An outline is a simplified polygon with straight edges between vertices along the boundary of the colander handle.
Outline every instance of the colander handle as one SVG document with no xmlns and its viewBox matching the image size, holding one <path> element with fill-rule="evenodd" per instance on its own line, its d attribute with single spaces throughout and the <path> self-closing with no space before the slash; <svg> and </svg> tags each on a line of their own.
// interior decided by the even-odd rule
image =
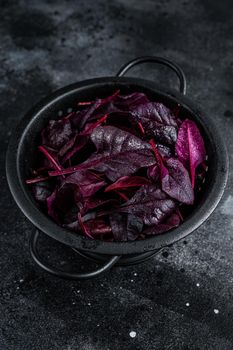
<svg viewBox="0 0 233 350">
<path fill-rule="evenodd" d="M 180 91 L 184 96 L 186 93 L 186 78 L 184 73 L 180 66 L 173 62 L 167 59 L 162 57 L 152 56 L 146 56 L 142 57 L 139 57 L 130 61 L 121 67 L 116 76 L 121 77 L 134 66 L 144 63 L 157 63 L 161 64 L 170 68 L 175 72 L 179 79 L 180 87 Z"/>
<path fill-rule="evenodd" d="M 84 273 L 76 273 L 63 271 L 53 267 L 43 261 L 43 260 L 38 252 L 37 245 L 39 234 L 39 230 L 37 230 L 31 235 L 29 245 L 30 243 L 30 249 L 31 255 L 34 260 L 42 269 L 51 274 L 64 279 L 75 280 L 81 280 L 88 279 L 96 277 L 109 270 L 121 257 L 122 256 L 114 256 L 110 258 L 108 262 L 103 265 L 99 268 L 93 271 Z"/>
</svg>

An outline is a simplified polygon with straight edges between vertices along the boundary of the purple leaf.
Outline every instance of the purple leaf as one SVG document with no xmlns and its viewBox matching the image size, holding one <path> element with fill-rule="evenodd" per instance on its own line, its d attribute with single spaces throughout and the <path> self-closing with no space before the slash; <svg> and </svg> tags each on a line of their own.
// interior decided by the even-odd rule
<svg viewBox="0 0 233 350">
<path fill-rule="evenodd" d="M 74 126 L 80 129 L 82 129 L 88 121 L 93 119 L 93 115 L 95 114 L 95 115 L 94 119 L 98 119 L 98 118 L 103 116 L 103 114 L 95 113 L 98 111 L 99 107 L 103 106 L 106 104 L 107 104 L 116 98 L 119 93 L 119 90 L 115 92 L 112 95 L 102 99 L 96 99 L 96 101 L 91 105 L 87 108 L 77 113 L 71 120 Z"/>
<path fill-rule="evenodd" d="M 184 165 L 188 169 L 190 170 L 191 180 L 192 186 L 194 189 L 195 177 L 195 172 L 198 165 L 205 161 L 206 157 L 206 152 L 204 142 L 199 130 L 197 126 L 193 121 L 186 119 L 181 125 L 178 132 L 178 136 L 175 148 L 176 148 L 176 152 L 179 159 Z"/>
<path fill-rule="evenodd" d="M 54 150 L 58 150 L 67 142 L 68 142 L 72 135 L 72 130 L 70 122 L 68 119 L 60 119 L 58 120 L 50 120 L 47 127 L 43 129 L 41 134 L 42 140 L 42 144 L 49 147 L 53 148 Z"/>
<path fill-rule="evenodd" d="M 166 161 L 165 166 L 167 170 L 167 173 L 165 173 L 161 180 L 162 186 L 162 190 L 166 193 L 171 197 L 177 200 L 182 203 L 189 204 L 193 204 L 194 198 L 194 194 L 188 172 L 183 165 L 178 159 L 171 158 Z"/>
<path fill-rule="evenodd" d="M 71 184 L 77 186 L 82 197 L 85 198 L 92 196 L 94 194 L 106 184 L 104 180 L 94 173 L 90 171 L 80 171 L 72 174 L 65 178 L 61 183 L 60 190 L 64 185 L 69 184 Z"/>
<path fill-rule="evenodd" d="M 90 157 L 87 161 L 77 166 L 72 167 L 59 171 L 49 172 L 49 176 L 55 176 L 67 174 L 82 170 L 83 169 L 94 169 L 106 175 L 111 181 L 116 181 L 119 177 L 130 175 L 143 167 L 147 167 L 156 163 L 156 159 L 152 153 L 150 144 L 144 141 L 128 132 L 124 131 L 112 126 L 100 126 L 95 129 L 91 135 L 91 139 L 98 151 Z"/>
<path fill-rule="evenodd" d="M 150 179 L 155 183 L 159 181 L 160 179 L 160 169 L 158 165 L 159 164 L 154 164 L 156 165 L 153 165 L 149 167 L 148 167 L 147 171 L 147 175 L 149 179 Z"/>
<path fill-rule="evenodd" d="M 129 215 L 122 213 L 113 213 L 110 217 L 110 222 L 114 239 L 117 241 L 132 241 L 138 238 L 138 237 L 141 232 L 143 227 L 143 223 L 141 219 L 133 215 L 129 214 Z"/>
<path fill-rule="evenodd" d="M 120 115 L 121 116 L 125 118 L 129 117 L 130 113 L 130 109 L 131 110 L 142 104 L 148 103 L 149 101 L 145 94 L 136 92 L 128 95 L 118 95 L 107 103 L 99 107 L 92 115 L 89 119 L 89 120 L 93 120 L 98 118 L 105 114 L 110 115 L 114 114 L 118 119 Z"/>
<path fill-rule="evenodd" d="M 166 144 L 172 144 L 176 141 L 177 135 L 177 122 L 175 118 L 170 109 L 166 108 L 162 103 L 151 102 L 139 106 L 135 108 L 132 112 L 132 117 L 136 122 L 140 122 L 144 129 L 146 136 L 155 138 L 155 140 Z"/>
<path fill-rule="evenodd" d="M 152 226 L 148 228 L 143 231 L 143 234 L 148 235 L 157 235 L 168 231 L 172 229 L 173 228 L 178 227 L 180 223 L 180 219 L 178 215 L 174 213 L 169 217 L 167 218 L 161 223 L 160 223 L 157 225 Z"/>
<path fill-rule="evenodd" d="M 72 231 L 78 232 L 81 231 L 81 230 L 78 218 L 78 212 L 76 211 L 75 215 L 71 215 L 69 219 L 71 220 L 67 220 L 67 222 L 62 225 L 62 227 L 67 228 Z M 82 217 L 83 224 L 84 223 L 90 220 L 95 219 L 96 215 L 95 213 L 89 213 Z"/>
<path fill-rule="evenodd" d="M 58 162 L 53 155 L 48 152 L 43 146 L 39 146 L 38 148 L 45 156 L 49 161 L 52 166 L 53 167 L 58 170 L 61 170 L 62 168 L 58 163 Z"/>
<path fill-rule="evenodd" d="M 126 176 L 119 178 L 117 181 L 108 186 L 105 190 L 105 192 L 114 191 L 112 190 L 126 189 L 130 187 L 139 187 L 146 184 L 148 184 L 151 182 L 147 178 L 139 176 Z"/>
<path fill-rule="evenodd" d="M 166 157 L 168 158 L 172 157 L 174 152 L 173 152 L 169 146 L 167 146 L 157 143 L 156 146 L 158 150 L 162 157 Z"/>
<path fill-rule="evenodd" d="M 145 185 L 140 188 L 132 198 L 118 209 L 117 208 L 118 212 L 123 212 L 135 215 L 143 220 L 144 224 L 148 226 L 158 224 L 164 220 L 168 216 L 169 216 L 176 206 L 175 202 L 166 195 L 158 186 L 154 185 Z"/>
<path fill-rule="evenodd" d="M 76 134 L 76 135 L 66 142 L 60 149 L 58 153 L 59 156 L 62 157 L 73 147 L 75 143 L 78 136 L 78 134 Z"/>
<path fill-rule="evenodd" d="M 110 225 L 105 222 L 105 220 L 98 218 L 94 219 L 92 219 L 86 222 L 85 225 L 88 232 L 90 232 L 91 236 L 93 237 L 103 235 L 108 235 L 112 233 L 112 229 Z"/>
<path fill-rule="evenodd" d="M 80 228 L 84 235 L 85 235 L 92 239 L 97 235 L 107 235 L 112 233 L 112 231 L 111 226 L 104 221 L 104 219 L 100 218 L 91 219 L 84 223 L 84 218 L 82 218 L 80 212 L 78 215 L 78 220 L 80 227 Z"/>
<path fill-rule="evenodd" d="M 122 111 L 126 111 L 133 110 L 138 106 L 142 105 L 143 104 L 149 103 L 149 101 L 147 97 L 144 93 L 140 93 L 136 92 L 128 95 L 118 95 L 114 102 L 114 105 Z"/>
<path fill-rule="evenodd" d="M 161 179 L 167 175 L 168 174 L 168 170 L 167 169 L 164 165 L 164 160 L 161 155 L 157 148 L 153 139 L 151 139 L 150 142 L 151 146 L 157 160 L 157 163 L 160 171 L 160 175 Z"/>
<path fill-rule="evenodd" d="M 73 156 L 79 151 L 87 144 L 88 140 L 87 136 L 85 135 L 77 135 L 72 145 L 68 151 L 67 152 L 62 159 L 62 164 L 63 164 Z"/>
<path fill-rule="evenodd" d="M 101 124 L 105 122 L 108 116 L 106 115 L 105 115 L 101 117 L 97 122 L 91 123 L 86 124 L 84 129 L 81 134 L 82 135 L 87 135 L 91 134 L 94 129 Z"/>
<path fill-rule="evenodd" d="M 99 164 L 95 165 L 93 168 L 105 174 L 111 181 L 115 181 L 122 176 L 126 176 L 132 174 L 142 167 L 146 167 L 156 163 L 149 144 L 145 142 L 133 135 L 127 132 L 111 126 L 97 127 L 90 136 L 97 149 L 97 153 L 91 161 L 99 159 Z"/>
<path fill-rule="evenodd" d="M 188 172 L 182 164 L 178 159 L 171 158 L 164 160 L 161 156 L 152 138 L 150 142 L 158 162 L 157 164 L 160 169 L 160 174 L 162 189 L 165 192 L 171 197 L 181 202 L 188 204 L 193 204 L 194 199 L 194 195 L 189 176 Z M 156 182 L 158 179 L 157 169 L 155 166 L 150 173 L 150 177 L 153 177 L 154 172 L 154 181 Z"/>
<path fill-rule="evenodd" d="M 117 205 L 118 204 L 117 200 L 112 198 L 113 199 L 105 198 L 102 193 L 102 195 L 101 198 L 96 196 L 94 196 L 83 199 L 78 203 L 77 203 L 80 209 L 80 211 L 82 215 L 86 214 L 89 210 L 98 209 L 101 207 L 101 210 L 104 206 L 115 205 L 113 204 Z"/>
</svg>

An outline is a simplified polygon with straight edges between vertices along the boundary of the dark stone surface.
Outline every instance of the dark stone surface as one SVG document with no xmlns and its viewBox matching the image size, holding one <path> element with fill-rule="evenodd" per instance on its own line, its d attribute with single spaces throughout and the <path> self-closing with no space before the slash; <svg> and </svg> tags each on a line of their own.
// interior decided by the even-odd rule
<svg viewBox="0 0 233 350">
<path fill-rule="evenodd" d="M 231 350 L 233 346 L 233 279 L 232 275 L 233 259 L 233 215 L 232 172 L 223 200 L 209 220 L 198 230 L 184 241 L 175 245 L 159 256 L 139 266 L 114 269 L 111 273 L 93 281 L 79 282 L 62 281 L 44 273 L 33 263 L 28 250 L 28 237 L 33 228 L 14 203 L 7 187 L 4 168 L 5 152 L 11 130 L 28 108 L 42 97 L 57 88 L 69 83 L 91 77 L 114 74 L 121 64 L 138 55 L 152 54 L 164 56 L 176 60 L 184 69 L 188 78 L 188 96 L 203 106 L 206 112 L 211 114 L 225 138 L 231 161 L 233 148 L 233 8 L 231 0 L 213 1 L 208 0 L 184 1 L 123 0 L 111 1 L 1 1 L 0 42 L 0 123 L 1 147 L 0 152 L 1 204 L 0 265 L 1 275 L 0 298 L 0 350 L 20 349 L 101 350 L 130 349 L 151 350 L 156 349 Z M 53 260 L 60 256 L 61 265 L 65 268 L 71 263 L 78 268 L 81 261 L 71 252 L 45 238 L 42 246 L 44 254 Z M 172 86 L 176 84 L 174 77 L 164 69 L 148 66 L 140 70 L 135 69 L 135 75 L 143 75 L 164 85 Z M 131 330 L 137 333 L 135 339 L 129 336 Z"/>
</svg>

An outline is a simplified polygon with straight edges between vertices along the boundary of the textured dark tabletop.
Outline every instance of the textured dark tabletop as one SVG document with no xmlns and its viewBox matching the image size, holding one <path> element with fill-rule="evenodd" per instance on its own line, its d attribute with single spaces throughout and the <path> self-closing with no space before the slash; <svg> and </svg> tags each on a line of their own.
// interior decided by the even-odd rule
<svg viewBox="0 0 233 350">
<path fill-rule="evenodd" d="M 34 228 L 17 207 L 8 190 L 5 174 L 5 152 L 12 129 L 26 110 L 43 96 L 64 85 L 87 78 L 114 74 L 123 63 L 137 56 L 154 54 L 173 59 L 183 67 L 188 79 L 187 95 L 210 114 L 224 136 L 231 160 L 233 149 L 233 7 L 231 0 L 213 1 L 209 0 L 155 1 L 150 0 L 82 1 L 8 1 L 0 0 L 0 152 L 1 204 L 0 219 L 1 223 L 0 246 L 0 349 L 47 350 L 53 349 L 80 350 L 151 350 L 156 349 L 233 350 L 233 213 L 232 172 L 224 196 L 218 208 L 205 224 L 185 240 L 176 244 L 146 263 L 134 267 L 116 268 L 99 279 L 82 282 L 70 282 L 57 279 L 43 272 L 33 262 L 28 251 L 28 238 Z M 84 263 L 68 249 L 45 238 L 41 244 L 44 255 L 54 262 L 59 260 L 62 267 L 66 268 L 71 264 L 77 269 Z M 142 70 L 135 70 L 132 74 L 158 81 L 161 86 L 177 87 L 175 77 L 165 69 L 148 65 Z"/>
</svg>

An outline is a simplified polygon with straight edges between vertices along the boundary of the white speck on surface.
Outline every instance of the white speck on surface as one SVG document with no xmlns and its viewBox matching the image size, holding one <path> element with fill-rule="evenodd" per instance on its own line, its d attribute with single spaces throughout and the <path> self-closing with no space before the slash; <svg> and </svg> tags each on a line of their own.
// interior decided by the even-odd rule
<svg viewBox="0 0 233 350">
<path fill-rule="evenodd" d="M 135 331 L 131 331 L 129 334 L 131 338 L 135 338 L 136 336 L 136 332 Z"/>
<path fill-rule="evenodd" d="M 97 327 L 101 326 L 99 325 L 101 324 L 97 324 Z"/>
<path fill-rule="evenodd" d="M 77 303 L 73 302 L 71 303 L 74 305 Z"/>
<path fill-rule="evenodd" d="M 80 293 L 80 290 L 77 290 L 77 293 Z"/>
<path fill-rule="evenodd" d="M 217 314 L 219 314 L 219 310 L 218 309 L 214 309 L 214 313 Z"/>
<path fill-rule="evenodd" d="M 19 282 L 22 283 L 24 282 L 24 279 L 20 279 Z"/>
<path fill-rule="evenodd" d="M 188 308 L 190 305 L 190 303 L 187 302 L 186 305 Z"/>
<path fill-rule="evenodd" d="M 122 290 L 122 286 L 121 286 L 118 288 Z"/>
<path fill-rule="evenodd" d="M 114 293 L 113 291 L 113 295 L 116 295 L 115 291 Z"/>
<path fill-rule="evenodd" d="M 91 303 L 90 302 L 87 303 L 89 307 L 90 305 L 91 307 Z"/>
<path fill-rule="evenodd" d="M 18 290 L 19 290 L 19 287 L 15 288 Z"/>
<path fill-rule="evenodd" d="M 134 282 L 133 278 L 132 280 L 131 278 L 131 282 Z"/>
<path fill-rule="evenodd" d="M 198 283 L 195 285 L 198 287 L 200 287 L 200 284 Z"/>
<path fill-rule="evenodd" d="M 135 271 L 134 276 L 137 276 L 137 273 Z"/>
<path fill-rule="evenodd" d="M 103 287 L 103 284 L 101 282 L 101 287 Z"/>
</svg>

